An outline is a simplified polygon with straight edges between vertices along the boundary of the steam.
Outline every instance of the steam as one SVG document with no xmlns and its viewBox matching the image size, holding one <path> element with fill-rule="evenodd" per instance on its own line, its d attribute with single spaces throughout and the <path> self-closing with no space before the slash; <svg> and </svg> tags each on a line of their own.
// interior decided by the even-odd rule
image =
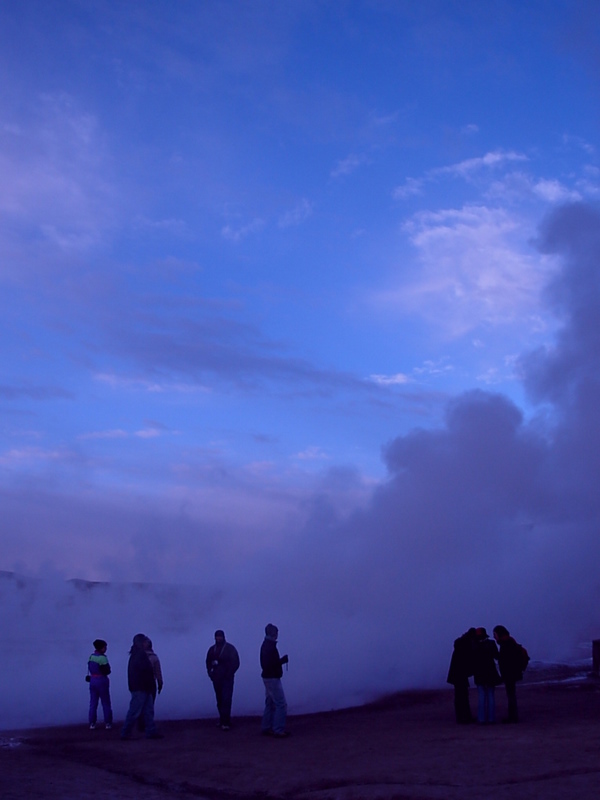
<svg viewBox="0 0 600 800">
<path fill-rule="evenodd" d="M 453 639 L 471 625 L 505 624 L 536 660 L 574 657 L 579 641 L 598 637 L 600 491 L 600 213 L 582 203 L 558 209 L 542 226 L 538 248 L 561 257 L 564 266 L 547 291 L 548 302 L 563 322 L 553 346 L 522 355 L 520 369 L 531 405 L 523 410 L 505 396 L 477 390 L 464 393 L 448 403 L 443 426 L 434 430 L 415 430 L 389 441 L 382 450 L 389 477 L 368 493 L 359 476 L 349 470 L 329 474 L 321 486 L 308 493 L 265 493 L 262 510 L 247 488 L 231 495 L 232 517 L 209 521 L 198 511 L 184 513 L 174 498 L 165 498 L 162 506 L 97 498 L 58 498 L 38 489 L 36 512 L 27 503 L 27 488 L 5 494 L 8 540 L 16 540 L 20 530 L 33 548 L 32 520 L 42 526 L 44 507 L 52 508 L 78 551 L 78 564 L 97 559 L 96 568 L 110 571 L 113 581 L 102 584 L 66 581 L 63 576 L 22 578 L 5 573 L 0 581 L 5 676 L 0 711 L 4 728 L 86 720 L 87 689 L 83 677 L 93 638 L 108 639 L 115 713 L 122 718 L 128 703 L 125 668 L 131 637 L 140 630 L 151 637 L 163 665 L 166 687 L 157 704 L 158 717 L 194 717 L 214 713 L 214 700 L 203 662 L 216 628 L 223 628 L 243 660 L 234 695 L 234 713 L 259 713 L 263 699 L 257 653 L 267 621 L 279 625 L 282 651 L 290 654 L 290 670 L 284 677 L 291 712 L 341 707 L 409 686 L 443 686 Z M 163 584 L 129 584 L 136 569 Z"/>
</svg>

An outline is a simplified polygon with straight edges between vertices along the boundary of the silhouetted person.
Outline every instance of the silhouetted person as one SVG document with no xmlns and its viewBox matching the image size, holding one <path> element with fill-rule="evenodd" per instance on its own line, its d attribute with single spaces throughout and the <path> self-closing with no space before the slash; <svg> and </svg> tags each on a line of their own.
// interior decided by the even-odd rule
<svg viewBox="0 0 600 800">
<path fill-rule="evenodd" d="M 143 716 L 145 733 L 148 739 L 162 738 L 162 735 L 157 732 L 154 719 L 154 698 L 156 694 L 156 684 L 153 667 L 148 657 L 149 641 L 148 637 L 141 633 L 134 636 L 128 664 L 128 686 L 131 693 L 131 701 L 121 733 L 121 739 L 126 740 L 131 738 L 131 732 L 138 717 Z"/>
<path fill-rule="evenodd" d="M 146 649 L 146 653 L 151 664 L 152 665 L 155 682 L 153 694 L 153 701 L 156 702 L 156 695 L 161 693 L 164 684 L 161 665 L 159 658 L 153 650 L 153 643 L 147 636 Z M 137 725 L 140 732 L 145 732 L 145 725 L 144 716 L 140 715 L 138 718 Z"/>
<path fill-rule="evenodd" d="M 265 629 L 265 637 L 260 652 L 261 675 L 265 686 L 265 707 L 261 727 L 261 735 L 270 735 L 280 739 L 290 735 L 285 729 L 287 711 L 287 704 L 281 681 L 283 672 L 282 665 L 288 663 L 288 655 L 280 657 L 277 648 L 278 628 L 272 624 L 268 624 Z"/>
<path fill-rule="evenodd" d="M 214 634 L 215 644 L 210 647 L 206 656 L 206 668 L 214 688 L 219 716 L 219 726 L 224 730 L 229 730 L 231 726 L 231 711 L 234 682 L 234 676 L 240 665 L 239 655 L 235 647 L 226 641 L 224 631 L 218 630 Z"/>
<path fill-rule="evenodd" d="M 101 702 L 103 711 L 105 729 L 111 729 L 113 720 L 108 676 L 110 675 L 111 669 L 106 655 L 107 643 L 101 639 L 97 639 L 93 642 L 94 652 L 88 659 L 88 675 L 85 679 L 89 681 L 90 700 L 89 711 L 89 726 L 91 730 L 96 729 L 98 703 Z"/>
<path fill-rule="evenodd" d="M 496 661 L 499 656 L 498 649 L 495 642 L 488 637 L 486 629 L 479 627 L 476 631 L 476 637 L 474 651 L 474 681 L 478 690 L 478 713 L 477 718 L 479 723 L 495 723 L 495 686 L 502 682 L 496 667 Z"/>
<path fill-rule="evenodd" d="M 498 660 L 501 677 L 505 685 L 508 704 L 508 715 L 502 722 L 515 723 L 519 722 L 516 694 L 516 683 L 523 679 L 523 671 L 522 648 L 510 635 L 508 630 L 502 624 L 493 628 L 494 637 L 499 647 L 499 655 Z"/>
<path fill-rule="evenodd" d="M 456 721 L 462 724 L 474 722 L 469 703 L 469 677 L 473 675 L 474 659 L 474 649 L 476 633 L 476 629 L 472 627 L 465 633 L 455 640 L 453 652 L 448 673 L 447 682 L 454 685 L 454 702 Z"/>
</svg>

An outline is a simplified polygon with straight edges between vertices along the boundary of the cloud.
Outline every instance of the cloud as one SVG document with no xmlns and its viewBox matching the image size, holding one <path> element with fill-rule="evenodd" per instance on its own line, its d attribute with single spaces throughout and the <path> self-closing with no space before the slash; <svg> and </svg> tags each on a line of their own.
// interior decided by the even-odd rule
<svg viewBox="0 0 600 800">
<path fill-rule="evenodd" d="M 454 637 L 471 625 L 505 624 L 537 661 L 573 657 L 580 642 L 600 636 L 596 610 L 600 597 L 596 566 L 600 557 L 598 474 L 600 470 L 600 287 L 600 211 L 581 204 L 555 210 L 542 226 L 537 246 L 560 260 L 561 267 L 543 298 L 562 323 L 553 345 L 522 357 L 520 372 L 534 404 L 527 415 L 513 401 L 498 393 L 473 389 L 451 399 L 439 426 L 392 436 L 383 449 L 387 477 L 370 485 L 353 470 L 328 470 L 303 487 L 287 488 L 274 470 L 259 464 L 235 473 L 220 462 L 188 466 L 190 482 L 167 495 L 144 497 L 125 492 L 104 496 L 54 496 L 31 485 L 2 489 L 4 557 L 36 547 L 29 560 L 41 568 L 84 569 L 90 574 L 196 583 L 204 591 L 202 630 L 210 631 L 224 619 L 251 652 L 253 631 L 274 616 L 295 664 L 289 683 L 304 710 L 344 705 L 408 686 L 443 685 Z M 191 603 L 184 589 L 163 586 L 147 591 L 163 593 L 171 612 L 147 618 L 168 652 L 183 652 L 184 642 L 197 637 L 197 620 L 184 613 Z M 67 625 L 45 593 L 46 603 L 19 604 L 12 594 L 3 595 L 21 629 L 43 624 L 42 608 L 53 608 L 53 625 Z M 119 621 L 139 618 L 128 588 L 114 588 L 105 596 L 104 608 L 120 607 Z M 90 621 L 84 602 L 63 601 L 61 607 Z M 252 709 L 252 689 L 240 689 L 239 701 Z M 180 700 L 172 696 L 164 713 L 180 714 Z M 325 453 L 313 446 L 303 454 L 318 461 Z M 25 609 L 35 607 L 36 619 L 23 626 Z M 120 625 L 113 632 L 119 646 L 128 629 Z M 381 631 L 402 630 L 402 636 L 382 636 Z M 147 596 L 146 607 L 156 608 L 154 595 Z M 327 668 L 313 672 L 316 659 Z M 340 675 L 338 663 L 350 665 Z"/>
<path fill-rule="evenodd" d="M 295 455 L 295 458 L 302 461 L 311 461 L 328 459 L 330 457 L 318 446 L 308 446 L 305 450 L 300 452 Z"/>
<path fill-rule="evenodd" d="M 221 234 L 224 238 L 234 242 L 238 242 L 250 235 L 259 232 L 265 225 L 265 221 L 260 218 L 254 218 L 252 221 L 244 225 L 237 227 L 228 224 L 222 227 Z"/>
<path fill-rule="evenodd" d="M 342 160 L 338 161 L 335 167 L 330 171 L 330 177 L 337 178 L 348 175 L 355 171 L 360 166 L 364 163 L 365 159 L 366 158 L 352 154 Z"/>
<path fill-rule="evenodd" d="M 422 188 L 424 184 L 424 180 L 415 179 L 408 177 L 403 185 L 396 187 L 393 191 L 393 198 L 399 200 L 415 195 L 419 195 L 423 193 Z"/>
<path fill-rule="evenodd" d="M 403 373 L 398 373 L 391 375 L 373 374 L 369 376 L 370 380 L 377 384 L 386 386 L 405 385 L 411 381 L 410 377 Z"/>
<path fill-rule="evenodd" d="M 110 429 L 112 430 L 101 431 L 97 431 L 81 434 L 77 437 L 82 440 L 105 439 L 115 439 L 126 438 L 130 435 L 122 429 Z"/>
<path fill-rule="evenodd" d="M 296 226 L 301 224 L 309 218 L 312 214 L 312 206 L 307 199 L 302 199 L 293 209 L 281 215 L 278 221 L 279 228 L 286 228 L 292 226 Z"/>
<path fill-rule="evenodd" d="M 11 400 L 23 398 L 40 401 L 57 398 L 72 399 L 75 395 L 71 392 L 59 387 L 45 386 L 7 385 L 9 384 L 4 384 L 0 386 L 0 398 Z"/>
<path fill-rule="evenodd" d="M 375 294 L 374 301 L 382 306 L 395 307 L 406 313 L 418 314 L 445 331 L 448 336 L 459 337 L 481 325 L 508 325 L 518 321 L 533 326 L 539 325 L 540 293 L 555 265 L 553 259 L 531 253 L 529 241 L 533 233 L 524 220 L 502 209 L 479 205 L 431 212 L 419 212 L 403 226 L 419 258 L 420 272 L 397 288 Z"/>
<path fill-rule="evenodd" d="M 111 179 L 111 161 L 95 116 L 80 107 L 73 97 L 61 93 L 41 95 L 29 110 L 28 119 L 17 127 L 6 129 L 0 146 L 0 168 L 3 178 L 0 194 L 0 209 L 4 218 L 0 230 L 0 246 L 6 246 L 18 235 L 20 245 L 29 251 L 40 236 L 60 251 L 77 252 L 101 245 L 103 237 L 115 224 L 120 208 Z M 25 262 L 19 261 L 18 268 L 22 270 Z"/>
<path fill-rule="evenodd" d="M 533 186 L 533 192 L 548 203 L 561 203 L 577 201 L 582 199 L 578 191 L 568 189 L 557 180 L 540 179 Z"/>
<path fill-rule="evenodd" d="M 433 170 L 429 173 L 431 176 L 447 174 L 456 177 L 468 178 L 471 174 L 485 169 L 490 169 L 516 161 L 528 161 L 527 156 L 513 151 L 509 151 L 495 150 L 487 153 L 481 157 L 471 158 L 455 164 Z"/>
</svg>

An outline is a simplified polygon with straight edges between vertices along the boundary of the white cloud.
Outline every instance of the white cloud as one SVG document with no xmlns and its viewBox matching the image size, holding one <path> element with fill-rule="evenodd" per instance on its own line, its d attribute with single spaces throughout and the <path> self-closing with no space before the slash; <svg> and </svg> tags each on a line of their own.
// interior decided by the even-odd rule
<svg viewBox="0 0 600 800">
<path fill-rule="evenodd" d="M 329 175 L 333 178 L 337 178 L 341 176 L 348 175 L 354 171 L 364 162 L 364 158 L 351 154 L 346 158 L 337 162 L 336 166 L 332 170 Z"/>
<path fill-rule="evenodd" d="M 26 447 L 22 448 L 13 448 L 0 455 L 0 465 L 6 466 L 21 465 L 29 467 L 41 462 L 55 462 L 72 461 L 75 457 L 72 452 L 61 448 L 51 449 L 45 449 L 37 447 Z"/>
<path fill-rule="evenodd" d="M 534 233 L 524 220 L 501 209 L 479 205 L 434 212 L 419 212 L 404 227 L 417 253 L 419 272 L 396 288 L 377 294 L 374 299 L 376 303 L 406 313 L 419 315 L 432 324 L 439 326 L 451 337 L 460 336 L 481 325 L 524 324 L 532 326 L 538 317 L 540 292 L 555 264 L 553 259 L 531 252 L 530 241 Z"/>
<path fill-rule="evenodd" d="M 393 191 L 393 199 L 404 199 L 410 196 L 422 194 L 423 179 L 416 179 L 408 177 L 403 185 L 396 187 Z"/>
<path fill-rule="evenodd" d="M 157 220 L 152 220 L 142 215 L 137 215 L 134 221 L 135 227 L 139 229 L 146 229 L 169 233 L 176 236 L 183 236 L 188 234 L 188 227 L 185 221 L 176 218 L 172 218 Z"/>
<path fill-rule="evenodd" d="M 579 148 L 583 150 L 590 155 L 592 155 L 596 153 L 595 147 L 579 136 L 564 134 L 562 138 L 565 145 L 569 146 L 573 146 Z"/>
<path fill-rule="evenodd" d="M 552 203 L 571 202 L 581 200 L 582 198 L 579 192 L 567 188 L 557 180 L 542 179 L 534 183 L 533 190 L 536 195 L 547 202 Z"/>
<path fill-rule="evenodd" d="M 148 438 L 156 438 L 160 436 L 162 432 L 158 428 L 149 427 L 136 431 L 134 435 L 139 438 L 147 439 Z"/>
<path fill-rule="evenodd" d="M 115 389 L 141 390 L 153 393 L 180 393 L 209 392 L 211 388 L 196 384 L 175 383 L 150 381 L 142 378 L 133 378 L 120 376 L 113 373 L 97 373 L 93 376 L 95 380 L 104 383 Z"/>
<path fill-rule="evenodd" d="M 316 460 L 325 460 L 330 457 L 318 446 L 309 446 L 303 451 L 296 454 L 295 457 L 296 459 L 309 461 Z"/>
<path fill-rule="evenodd" d="M 111 439 L 126 438 L 129 434 L 125 431 L 121 429 L 113 429 L 111 430 L 91 432 L 79 435 L 78 439 L 82 440 L 97 439 Z"/>
<path fill-rule="evenodd" d="M 392 375 L 374 374 L 369 376 L 370 380 L 379 385 L 386 386 L 401 385 L 409 383 L 411 381 L 410 377 L 403 373 L 397 373 Z"/>
<path fill-rule="evenodd" d="M 310 203 L 307 199 L 302 199 L 293 209 L 285 213 L 279 218 L 278 223 L 280 228 L 285 228 L 298 225 L 302 223 L 312 215 L 312 207 Z"/>
<path fill-rule="evenodd" d="M 261 218 L 255 218 L 248 224 L 235 228 L 228 224 L 221 229 L 221 233 L 224 238 L 234 242 L 238 242 L 250 234 L 256 233 L 264 227 L 265 223 Z"/>
<path fill-rule="evenodd" d="M 473 173 L 481 170 L 493 168 L 510 162 L 519 161 L 528 161 L 527 156 L 513 151 L 506 152 L 501 150 L 496 150 L 485 154 L 485 156 L 468 159 L 453 165 L 432 170 L 429 174 L 434 175 L 448 174 L 453 176 L 466 178 Z"/>
</svg>

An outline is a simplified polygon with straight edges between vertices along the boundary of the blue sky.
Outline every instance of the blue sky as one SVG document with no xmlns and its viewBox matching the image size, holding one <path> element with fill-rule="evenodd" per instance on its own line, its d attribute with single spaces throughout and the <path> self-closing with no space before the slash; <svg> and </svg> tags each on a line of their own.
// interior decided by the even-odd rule
<svg viewBox="0 0 600 800">
<path fill-rule="evenodd" d="M 390 481 L 390 463 L 382 454 L 393 440 L 445 428 L 449 404 L 474 389 L 501 397 L 537 423 L 551 402 L 527 392 L 522 359 L 537 348 L 553 345 L 565 316 L 546 290 L 560 272 L 564 251 L 540 244 L 544 223 L 567 204 L 596 209 L 600 193 L 598 58 L 599 7 L 587 2 L 186 2 L 26 1 L 0 6 L 0 250 L 2 366 L 0 381 L 0 481 L 6 508 L 2 569 L 34 573 L 51 570 L 91 579 L 194 580 L 208 552 L 219 566 L 282 548 L 308 528 L 322 500 L 338 523 L 369 506 Z"/>
</svg>

